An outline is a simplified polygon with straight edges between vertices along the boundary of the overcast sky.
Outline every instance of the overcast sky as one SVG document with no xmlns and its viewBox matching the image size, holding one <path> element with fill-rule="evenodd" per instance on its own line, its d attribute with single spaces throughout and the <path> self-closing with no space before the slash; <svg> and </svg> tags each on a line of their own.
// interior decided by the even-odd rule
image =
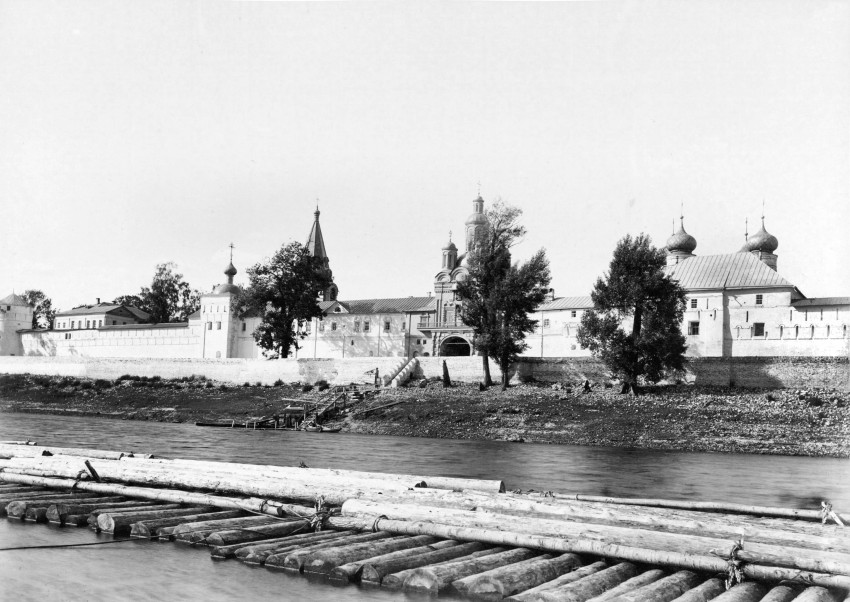
<svg viewBox="0 0 850 602">
<path fill-rule="evenodd" d="M 685 228 L 698 240 L 697 255 L 736 252 L 744 242 L 744 218 L 757 231 L 764 201 L 767 230 L 779 238 L 778 271 L 809 296 L 850 296 L 850 3 L 822 1 L 533 3 L 378 3 L 52 2 L 0 0 L 0 294 L 41 288 L 62 308 L 134 292 L 150 282 L 156 263 L 173 260 L 190 283 L 203 291 L 222 281 L 231 240 L 240 283 L 246 269 L 290 240 L 307 241 L 317 197 L 331 265 L 342 299 L 428 295 L 450 230 L 462 249 L 463 225 L 479 189 L 488 202 L 498 197 L 523 209 L 528 235 L 514 253 L 519 259 L 544 246 L 549 253 L 557 296 L 585 295 L 606 267 L 619 237 L 645 232 L 663 246 L 684 203 Z"/>
</svg>

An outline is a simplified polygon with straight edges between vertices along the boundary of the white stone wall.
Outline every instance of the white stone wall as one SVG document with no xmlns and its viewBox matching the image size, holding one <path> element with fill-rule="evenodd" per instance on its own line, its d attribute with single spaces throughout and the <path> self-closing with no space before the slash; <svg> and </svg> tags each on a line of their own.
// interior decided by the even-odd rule
<svg viewBox="0 0 850 602">
<path fill-rule="evenodd" d="M 310 333 L 301 343 L 301 348 L 295 355 L 299 358 L 347 358 L 370 357 L 405 357 L 422 356 L 426 353 L 430 353 L 431 340 L 418 330 L 419 313 L 357 314 L 331 313 L 322 320 L 315 319 L 310 325 Z M 389 322 L 389 330 L 385 330 L 385 322 Z M 364 325 L 369 321 L 369 331 Z"/>
<path fill-rule="evenodd" d="M 199 330 L 198 326 L 175 325 L 163 327 L 120 327 L 66 331 L 42 331 L 21 333 L 20 338 L 24 355 L 29 356 L 111 358 L 199 358 Z"/>
<path fill-rule="evenodd" d="M 0 313 L 0 356 L 23 355 L 24 351 L 22 345 L 21 338 L 17 331 L 24 329 L 28 329 L 32 328 L 33 308 L 26 306 L 19 306 L 11 305 L 2 307 Z"/>
<path fill-rule="evenodd" d="M 579 345 L 576 337 L 581 318 L 585 310 L 576 308 L 574 309 L 556 310 L 536 312 L 533 317 L 538 321 L 537 329 L 526 337 L 529 348 L 521 356 L 526 357 L 586 357 L 591 354 Z"/>
</svg>

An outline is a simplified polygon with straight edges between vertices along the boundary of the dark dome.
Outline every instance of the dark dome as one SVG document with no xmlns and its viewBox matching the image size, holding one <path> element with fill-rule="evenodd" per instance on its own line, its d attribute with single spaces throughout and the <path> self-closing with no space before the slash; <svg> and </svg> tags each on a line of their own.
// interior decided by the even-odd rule
<svg viewBox="0 0 850 602">
<path fill-rule="evenodd" d="M 222 294 L 229 293 L 236 294 L 240 292 L 240 288 L 236 285 L 231 283 L 225 283 L 220 285 L 215 288 L 214 293 L 218 294 Z"/>
<path fill-rule="evenodd" d="M 697 245 L 696 239 L 685 231 L 683 227 L 683 219 L 678 228 L 670 238 L 666 241 L 666 249 L 670 252 L 679 252 L 692 253 L 695 249 Z"/>
<path fill-rule="evenodd" d="M 760 230 L 748 239 L 745 247 L 747 251 L 757 251 L 769 253 L 773 254 L 778 247 L 778 239 L 766 231 L 764 227 L 764 223 L 762 220 L 762 226 Z"/>
<path fill-rule="evenodd" d="M 237 271 L 237 270 L 231 261 L 227 267 L 224 272 L 224 274 L 231 277 L 236 275 Z"/>
<path fill-rule="evenodd" d="M 450 240 L 446 244 L 442 249 L 443 250 L 452 250 L 456 251 L 457 249 L 456 245 Z"/>
</svg>

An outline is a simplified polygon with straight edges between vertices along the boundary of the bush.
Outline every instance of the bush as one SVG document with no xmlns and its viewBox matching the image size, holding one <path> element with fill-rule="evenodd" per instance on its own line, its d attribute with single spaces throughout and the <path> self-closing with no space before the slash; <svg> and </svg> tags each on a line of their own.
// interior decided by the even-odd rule
<svg viewBox="0 0 850 602">
<path fill-rule="evenodd" d="M 274 383 L 275 388 L 276 387 L 279 387 L 284 385 L 284 383 L 281 379 L 277 379 Z"/>
<path fill-rule="evenodd" d="M 150 379 L 146 376 L 142 376 L 138 378 L 140 379 L 139 380 L 143 382 L 146 382 Z"/>
<path fill-rule="evenodd" d="M 225 391 L 228 389 L 227 385 L 225 384 L 221 384 L 219 387 L 220 390 Z"/>
<path fill-rule="evenodd" d="M 162 380 L 162 377 L 158 375 L 157 375 L 150 377 L 150 380 L 154 382 L 158 382 Z"/>
<path fill-rule="evenodd" d="M 116 382 L 127 381 L 135 380 L 137 378 L 128 374 L 123 374 L 125 375 L 122 375 L 116 379 Z"/>
<path fill-rule="evenodd" d="M 314 384 L 316 388 L 320 391 L 324 391 L 331 387 L 329 385 L 326 379 L 321 379 L 317 380 Z"/>
<path fill-rule="evenodd" d="M 255 386 L 257 387 L 261 387 L 263 386 L 261 381 L 256 381 Z"/>
<path fill-rule="evenodd" d="M 206 383 L 205 387 L 208 388 L 213 388 L 214 386 L 214 384 L 210 381 L 206 381 Z"/>
<path fill-rule="evenodd" d="M 80 384 L 80 388 L 83 390 L 88 390 L 93 389 L 93 383 L 89 381 L 85 381 Z"/>
<path fill-rule="evenodd" d="M 147 382 L 140 379 L 139 380 L 135 380 L 131 381 L 133 387 L 146 387 L 148 383 Z"/>
<path fill-rule="evenodd" d="M 109 388 L 113 385 L 110 381 L 103 379 L 96 379 L 94 382 L 94 388 L 100 390 Z"/>
<path fill-rule="evenodd" d="M 251 386 L 249 382 L 246 381 L 242 386 L 247 388 Z"/>
<path fill-rule="evenodd" d="M 312 390 L 313 390 L 314 387 L 311 385 L 303 385 L 301 388 L 301 392 L 304 393 L 306 393 Z"/>
</svg>

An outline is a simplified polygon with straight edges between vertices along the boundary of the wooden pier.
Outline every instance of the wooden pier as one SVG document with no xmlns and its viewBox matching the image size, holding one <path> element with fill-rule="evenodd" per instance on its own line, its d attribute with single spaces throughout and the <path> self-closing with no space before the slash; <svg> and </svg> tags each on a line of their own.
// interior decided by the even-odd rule
<svg viewBox="0 0 850 602">
<path fill-rule="evenodd" d="M 43 447 L 26 442 L 5 442 L 0 447 L 0 512 L 10 520 L 53 523 L 70 528 L 86 526 L 119 538 L 142 538 L 208 549 L 212 557 L 297 573 L 320 575 L 334 582 L 484 600 L 599 602 L 782 602 L 850 602 L 850 532 L 843 525 L 848 519 L 830 508 L 803 510 L 694 502 L 601 498 L 545 493 L 506 493 L 502 481 L 166 459 L 115 451 Z"/>
</svg>

